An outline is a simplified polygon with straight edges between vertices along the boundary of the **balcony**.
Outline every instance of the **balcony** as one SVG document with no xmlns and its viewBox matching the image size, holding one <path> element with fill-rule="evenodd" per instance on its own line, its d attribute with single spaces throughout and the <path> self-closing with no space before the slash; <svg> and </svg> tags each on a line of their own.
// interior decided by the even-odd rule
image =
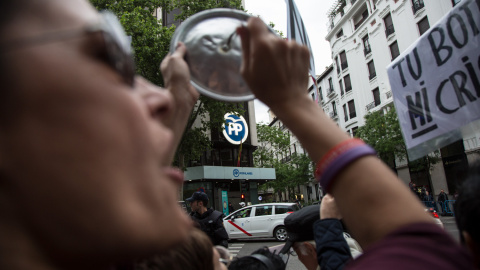
<svg viewBox="0 0 480 270">
<path fill-rule="evenodd" d="M 329 97 L 334 95 L 335 93 L 334 89 L 333 88 L 329 88 L 328 90 L 327 88 L 327 96 L 329 96 Z"/>
<path fill-rule="evenodd" d="M 413 2 L 412 9 L 414 16 L 420 9 L 424 8 L 424 1 L 422 0 L 415 0 Z"/>
<path fill-rule="evenodd" d="M 346 61 L 344 62 L 342 62 L 341 65 L 342 71 L 346 69 L 347 67 L 348 69 L 348 62 Z"/>
<path fill-rule="evenodd" d="M 376 77 L 376 72 L 372 72 L 374 73 L 370 73 L 369 76 L 369 80 L 371 80 Z"/>
<path fill-rule="evenodd" d="M 376 107 L 375 102 L 372 102 L 367 105 L 366 106 L 366 110 L 367 112 Z"/>
<path fill-rule="evenodd" d="M 369 15 L 367 10 L 365 10 L 362 14 L 362 16 L 360 20 L 356 23 L 355 22 L 354 28 L 355 30 L 362 25 L 364 21 L 368 18 Z"/>
<path fill-rule="evenodd" d="M 365 47 L 364 51 L 364 55 L 366 56 L 371 53 L 371 48 L 372 47 L 369 46 Z"/>
<path fill-rule="evenodd" d="M 331 119 L 335 119 L 338 118 L 338 115 L 336 111 L 333 111 L 329 113 L 329 115 Z"/>
<path fill-rule="evenodd" d="M 388 26 L 387 25 L 385 32 L 387 38 L 394 33 L 395 33 L 395 30 L 393 24 Z"/>
</svg>

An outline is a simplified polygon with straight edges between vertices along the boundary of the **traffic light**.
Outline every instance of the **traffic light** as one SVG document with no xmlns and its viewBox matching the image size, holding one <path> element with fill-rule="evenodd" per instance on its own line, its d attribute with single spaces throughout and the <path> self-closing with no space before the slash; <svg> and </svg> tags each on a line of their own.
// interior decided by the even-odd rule
<svg viewBox="0 0 480 270">
<path fill-rule="evenodd" d="M 245 202 L 245 194 L 242 193 L 241 196 L 241 201 L 244 202 Z"/>
<path fill-rule="evenodd" d="M 241 192 L 243 193 L 247 191 L 247 184 L 245 179 L 240 179 L 241 187 Z"/>
</svg>

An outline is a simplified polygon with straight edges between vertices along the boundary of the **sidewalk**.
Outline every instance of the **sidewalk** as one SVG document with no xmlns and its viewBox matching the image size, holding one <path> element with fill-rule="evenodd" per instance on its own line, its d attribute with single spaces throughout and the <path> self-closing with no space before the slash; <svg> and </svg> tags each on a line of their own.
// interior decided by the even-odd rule
<svg viewBox="0 0 480 270">
<path fill-rule="evenodd" d="M 459 231 L 456 224 L 455 217 L 451 216 L 440 216 L 440 219 L 444 225 L 444 229 L 455 239 L 459 242 L 460 242 Z"/>
</svg>

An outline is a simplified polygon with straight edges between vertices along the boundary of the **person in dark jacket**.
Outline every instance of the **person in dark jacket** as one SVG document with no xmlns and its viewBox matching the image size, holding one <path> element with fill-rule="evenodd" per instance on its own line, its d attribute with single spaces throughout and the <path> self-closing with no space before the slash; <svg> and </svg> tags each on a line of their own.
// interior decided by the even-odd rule
<svg viewBox="0 0 480 270">
<path fill-rule="evenodd" d="M 224 226 L 223 223 L 224 214 L 211 208 L 207 208 L 208 202 L 209 200 L 207 195 L 203 192 L 194 192 L 191 197 L 186 199 L 186 200 L 190 205 L 192 211 L 190 214 L 191 218 L 195 221 L 197 227 L 198 227 L 209 236 L 214 246 L 215 245 L 220 245 L 228 248 L 228 235 Z"/>
<path fill-rule="evenodd" d="M 438 212 L 436 204 L 433 196 L 427 191 L 425 191 L 425 194 L 423 198 L 423 202 L 424 200 L 427 207 L 433 207 L 435 211 L 437 211 Z"/>
<path fill-rule="evenodd" d="M 362 252 L 357 243 L 352 253 L 352 251 L 344 235 L 344 228 L 341 219 L 342 217 L 337 207 L 334 199 L 330 194 L 326 194 L 322 201 L 320 209 L 320 219 L 314 223 L 314 233 L 316 245 L 318 265 L 319 264 L 321 270 L 339 270 L 344 268 L 347 263 L 352 259 L 352 255 L 357 256 Z"/>
<path fill-rule="evenodd" d="M 440 203 L 442 210 L 442 214 L 444 215 L 448 212 L 450 212 L 450 210 L 449 206 L 447 202 L 448 200 L 448 196 L 444 191 L 442 188 L 438 196 L 438 200 L 436 200 Z"/>
</svg>

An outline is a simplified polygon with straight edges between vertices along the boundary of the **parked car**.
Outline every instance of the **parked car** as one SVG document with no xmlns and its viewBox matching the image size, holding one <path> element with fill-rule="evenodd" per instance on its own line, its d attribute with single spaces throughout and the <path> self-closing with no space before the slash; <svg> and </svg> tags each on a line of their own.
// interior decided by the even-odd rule
<svg viewBox="0 0 480 270">
<path fill-rule="evenodd" d="M 434 219 L 436 223 L 437 224 L 441 227 L 444 228 L 444 224 L 443 223 L 440 219 L 438 214 L 434 209 L 434 208 L 429 207 L 431 208 L 425 208 L 425 211 L 430 213 L 430 214 Z"/>
<path fill-rule="evenodd" d="M 280 241 L 285 241 L 287 238 L 287 233 L 284 224 L 284 220 L 287 215 L 300 209 L 296 203 L 267 203 L 265 204 L 259 204 L 245 207 L 236 211 L 224 218 L 224 224 L 230 239 L 248 239 L 260 237 L 273 237 Z"/>
</svg>

